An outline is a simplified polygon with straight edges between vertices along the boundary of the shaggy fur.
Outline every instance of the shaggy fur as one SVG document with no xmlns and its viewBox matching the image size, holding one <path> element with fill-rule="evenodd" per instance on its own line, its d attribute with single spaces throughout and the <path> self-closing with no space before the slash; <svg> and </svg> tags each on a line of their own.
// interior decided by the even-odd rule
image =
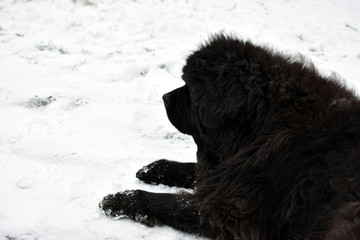
<svg viewBox="0 0 360 240">
<path fill-rule="evenodd" d="M 198 147 L 196 163 L 179 163 L 167 160 L 160 160 L 145 167 L 136 174 L 138 178 L 148 183 L 162 183 L 173 186 L 194 187 L 194 194 L 157 194 L 138 190 L 122 192 L 105 197 L 100 206 L 106 214 L 115 217 L 127 216 L 146 225 L 166 224 L 179 230 L 216 239 L 269 240 L 281 239 L 288 240 L 355 240 L 360 238 L 360 100 L 353 92 L 345 88 L 336 77 L 323 77 L 310 62 L 301 57 L 290 57 L 261 46 L 229 36 L 217 35 L 190 55 L 183 70 L 184 86 L 163 96 L 169 119 L 178 130 L 193 137 Z"/>
</svg>

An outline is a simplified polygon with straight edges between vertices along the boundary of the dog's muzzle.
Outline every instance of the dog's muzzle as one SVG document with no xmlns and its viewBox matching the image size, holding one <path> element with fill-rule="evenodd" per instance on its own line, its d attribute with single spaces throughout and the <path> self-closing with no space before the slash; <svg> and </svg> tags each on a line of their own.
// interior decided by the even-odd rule
<svg viewBox="0 0 360 240">
<path fill-rule="evenodd" d="M 167 109 L 168 107 L 169 106 L 171 102 L 171 98 L 170 93 L 166 93 L 168 94 L 164 94 L 163 97 L 164 104 Z"/>
</svg>

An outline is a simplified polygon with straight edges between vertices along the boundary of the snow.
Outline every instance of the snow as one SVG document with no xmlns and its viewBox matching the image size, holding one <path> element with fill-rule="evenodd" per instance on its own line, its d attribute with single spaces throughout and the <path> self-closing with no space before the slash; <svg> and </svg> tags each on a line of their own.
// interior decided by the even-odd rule
<svg viewBox="0 0 360 240">
<path fill-rule="evenodd" d="M 126 219 L 113 220 L 104 216 L 98 208 L 98 204 L 105 195 L 128 189 L 141 189 L 157 192 L 175 192 L 180 190 L 172 187 L 146 185 L 135 178 L 136 171 L 154 160 L 165 158 L 181 161 L 195 161 L 196 147 L 192 139 L 177 132 L 167 119 L 161 98 L 164 93 L 182 85 L 181 70 L 187 55 L 212 34 L 221 31 L 234 34 L 261 44 L 266 44 L 287 53 L 301 53 L 311 58 L 325 75 L 335 71 L 345 78 L 348 84 L 358 90 L 360 86 L 360 2 L 356 0 L 304 0 L 300 1 L 278 0 L 229 0 L 225 1 L 211 0 L 60 0 L 0 0 L 0 239 L 14 240 L 121 239 L 201 239 L 195 236 L 182 233 L 165 226 L 149 228 Z"/>
</svg>

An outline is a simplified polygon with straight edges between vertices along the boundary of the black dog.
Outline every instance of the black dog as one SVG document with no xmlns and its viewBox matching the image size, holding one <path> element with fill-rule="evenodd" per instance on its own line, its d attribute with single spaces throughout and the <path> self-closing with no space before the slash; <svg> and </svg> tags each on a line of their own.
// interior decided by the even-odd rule
<svg viewBox="0 0 360 240">
<path fill-rule="evenodd" d="M 110 217 L 126 216 L 145 225 L 165 224 L 182 231 L 217 239 L 266 240 L 281 239 L 298 240 L 302 239 L 347 240 L 360 239 L 360 100 L 356 95 L 341 84 L 337 78 L 321 76 L 313 65 L 301 57 L 289 57 L 266 48 L 229 36 L 217 35 L 188 57 L 186 65 L 183 69 L 184 86 L 163 96 L 169 120 L 178 130 L 193 137 L 198 147 L 196 163 L 180 163 L 161 159 L 145 167 L 137 173 L 137 177 L 146 183 L 163 184 L 188 188 L 193 187 L 194 193 L 168 194 L 152 193 L 139 190 L 121 192 L 104 198 L 99 207 Z"/>
</svg>

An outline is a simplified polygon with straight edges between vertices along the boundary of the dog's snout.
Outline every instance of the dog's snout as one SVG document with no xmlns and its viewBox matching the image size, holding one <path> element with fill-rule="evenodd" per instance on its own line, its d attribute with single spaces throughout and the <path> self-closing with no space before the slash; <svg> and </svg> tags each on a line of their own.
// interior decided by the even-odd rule
<svg viewBox="0 0 360 240">
<path fill-rule="evenodd" d="M 171 101 L 170 94 L 168 93 L 163 95 L 163 100 L 166 108 L 167 107 L 168 107 Z"/>
</svg>

